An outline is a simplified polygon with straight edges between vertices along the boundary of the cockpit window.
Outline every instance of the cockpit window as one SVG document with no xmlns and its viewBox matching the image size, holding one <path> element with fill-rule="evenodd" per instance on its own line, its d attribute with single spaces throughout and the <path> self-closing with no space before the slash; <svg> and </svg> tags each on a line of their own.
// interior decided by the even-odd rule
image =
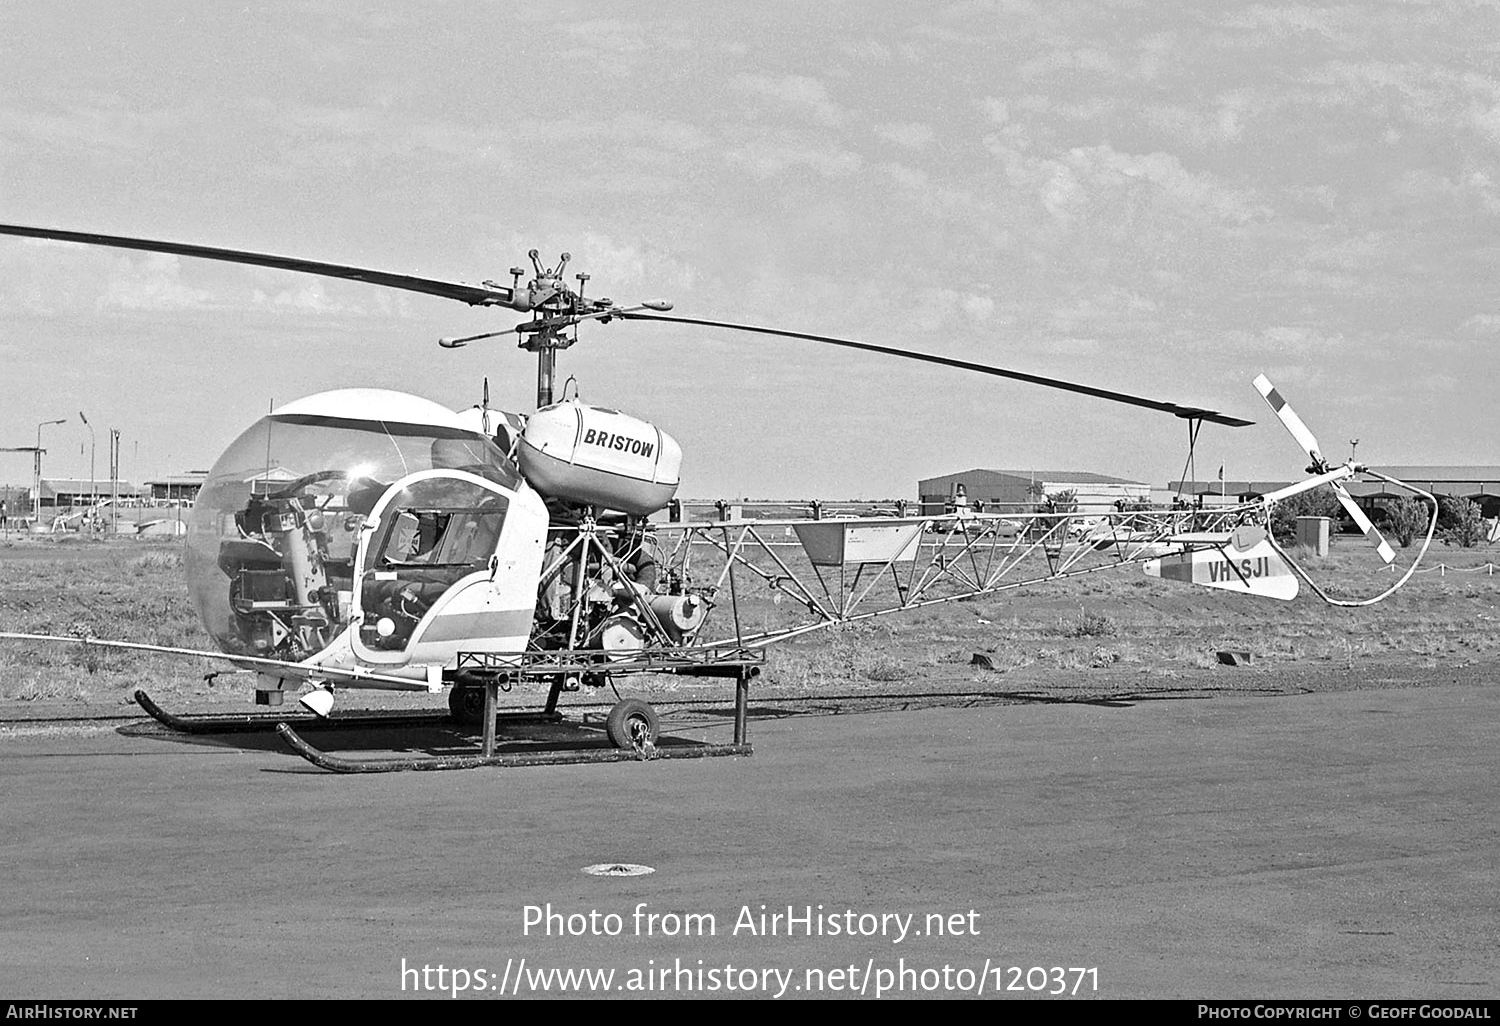
<svg viewBox="0 0 1500 1026">
<path fill-rule="evenodd" d="M 506 499 L 471 481 L 442 477 L 419 480 L 395 493 L 381 515 L 381 524 L 367 552 L 366 565 L 361 568 L 360 603 L 364 616 L 360 631 L 360 641 L 370 649 L 397 650 L 405 648 L 422 617 L 449 588 L 468 575 L 485 570 L 495 552 L 507 510 Z"/>
<path fill-rule="evenodd" d="M 313 655 L 346 627 L 353 609 L 349 600 L 358 576 L 353 562 L 363 522 L 395 481 L 424 470 L 459 470 L 512 489 L 520 484 L 515 464 L 486 437 L 456 428 L 321 416 L 270 414 L 241 435 L 217 461 L 197 498 L 188 537 L 187 568 L 190 589 L 208 630 L 224 651 L 295 660 Z M 404 496 L 387 510 L 410 510 L 429 546 L 407 555 L 472 566 L 469 553 L 493 544 L 504 516 L 487 503 L 500 497 L 470 482 L 470 493 Z M 430 555 L 438 535 L 452 535 L 446 550 Z M 473 509 L 473 530 L 466 530 L 463 510 Z"/>
</svg>

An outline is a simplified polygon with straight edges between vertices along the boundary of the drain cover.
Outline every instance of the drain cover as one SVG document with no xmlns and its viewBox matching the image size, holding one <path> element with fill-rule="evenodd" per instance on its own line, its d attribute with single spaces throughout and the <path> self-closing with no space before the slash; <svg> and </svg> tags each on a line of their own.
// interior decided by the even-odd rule
<svg viewBox="0 0 1500 1026">
<path fill-rule="evenodd" d="M 602 863 L 583 867 L 582 872 L 590 875 L 610 877 L 628 877 L 648 875 L 655 872 L 654 868 L 646 865 L 621 863 Z"/>
</svg>

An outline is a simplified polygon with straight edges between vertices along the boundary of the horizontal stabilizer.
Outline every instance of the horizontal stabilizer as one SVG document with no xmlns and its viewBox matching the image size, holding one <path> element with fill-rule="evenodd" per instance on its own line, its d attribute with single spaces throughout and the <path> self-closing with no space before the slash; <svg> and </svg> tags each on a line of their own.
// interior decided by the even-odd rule
<svg viewBox="0 0 1500 1026">
<path fill-rule="evenodd" d="M 1143 564 L 1143 570 L 1149 576 L 1284 600 L 1295 599 L 1299 589 L 1299 579 L 1262 534 L 1261 540 L 1244 550 L 1231 544 L 1220 548 L 1206 548 L 1150 560 Z"/>
<path fill-rule="evenodd" d="M 1237 549 L 1244 550 L 1250 549 L 1266 538 L 1265 528 L 1246 525 L 1231 531 L 1205 532 L 1189 532 L 1170 535 L 1165 540 L 1169 542 L 1184 544 L 1221 545 L 1228 544 Z"/>
</svg>

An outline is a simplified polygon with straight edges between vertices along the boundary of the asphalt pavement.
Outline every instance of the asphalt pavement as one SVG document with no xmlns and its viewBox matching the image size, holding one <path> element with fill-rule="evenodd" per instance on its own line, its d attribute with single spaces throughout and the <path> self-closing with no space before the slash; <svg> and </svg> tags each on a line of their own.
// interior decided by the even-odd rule
<svg viewBox="0 0 1500 1026">
<path fill-rule="evenodd" d="M 1296 695 L 947 707 L 820 716 L 754 705 L 752 757 L 343 777 L 316 769 L 269 736 L 168 737 L 145 723 L 34 724 L 0 730 L 0 816 L 5 886 L 0 889 L 0 993 L 9 998 L 506 998 L 547 994 L 743 997 L 951 996 L 1242 999 L 1493 998 L 1500 994 L 1499 688 L 1482 682 Z M 459 740 L 397 733 L 329 743 L 428 752 Z M 688 716 L 668 728 L 713 741 L 726 724 Z M 591 864 L 617 874 L 648 866 L 648 875 L 588 875 Z"/>
</svg>

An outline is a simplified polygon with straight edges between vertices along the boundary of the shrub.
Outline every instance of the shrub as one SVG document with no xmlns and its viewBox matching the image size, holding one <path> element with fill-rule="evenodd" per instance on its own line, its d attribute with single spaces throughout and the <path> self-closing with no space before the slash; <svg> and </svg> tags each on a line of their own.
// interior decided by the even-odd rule
<svg viewBox="0 0 1500 1026">
<path fill-rule="evenodd" d="M 1075 621 L 1059 621 L 1059 631 L 1063 636 L 1075 638 L 1092 637 L 1112 637 L 1118 633 L 1118 627 L 1108 616 L 1088 612 L 1080 608 L 1079 618 Z"/>
<path fill-rule="evenodd" d="M 1417 536 L 1425 536 L 1431 511 L 1424 501 L 1410 497 L 1401 497 L 1386 505 L 1388 516 L 1386 526 L 1389 532 L 1402 547 L 1410 547 Z"/>
<path fill-rule="evenodd" d="M 1270 517 L 1270 528 L 1276 538 L 1286 544 L 1295 540 L 1297 517 L 1312 516 L 1329 517 L 1337 521 L 1342 508 L 1335 494 L 1330 487 L 1324 485 L 1306 492 L 1300 493 L 1277 503 L 1272 509 Z"/>
<path fill-rule="evenodd" d="M 1445 542 L 1464 548 L 1470 548 L 1482 543 L 1487 533 L 1479 504 L 1467 499 L 1443 496 L 1440 501 L 1440 516 L 1439 523 Z"/>
<path fill-rule="evenodd" d="M 1072 513 L 1077 511 L 1078 506 L 1076 489 L 1067 489 L 1047 495 L 1046 503 L 1050 511 L 1061 513 Z"/>
</svg>

